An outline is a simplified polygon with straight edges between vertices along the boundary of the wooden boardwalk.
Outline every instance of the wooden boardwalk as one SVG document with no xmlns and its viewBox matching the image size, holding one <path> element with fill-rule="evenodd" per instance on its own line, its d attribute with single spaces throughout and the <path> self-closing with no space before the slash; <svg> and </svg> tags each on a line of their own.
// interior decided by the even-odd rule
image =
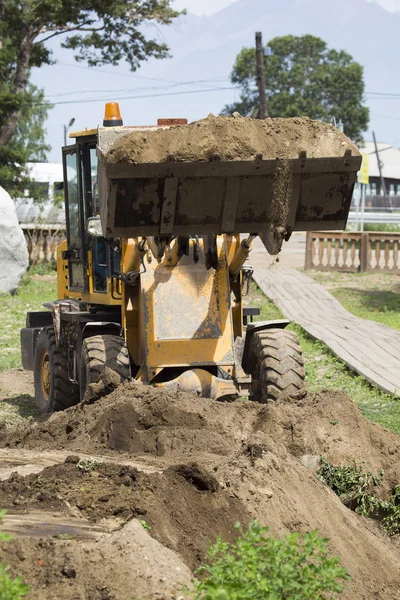
<svg viewBox="0 0 400 600">
<path fill-rule="evenodd" d="M 385 325 L 362 319 L 350 314 L 325 288 L 307 276 L 292 268 L 280 268 L 278 264 L 272 265 L 267 253 L 258 248 L 251 256 L 251 264 L 254 269 L 253 278 L 265 294 L 281 310 L 285 317 L 299 325 L 311 336 L 323 342 L 342 360 L 352 369 L 387 393 L 400 395 L 400 332 Z"/>
</svg>

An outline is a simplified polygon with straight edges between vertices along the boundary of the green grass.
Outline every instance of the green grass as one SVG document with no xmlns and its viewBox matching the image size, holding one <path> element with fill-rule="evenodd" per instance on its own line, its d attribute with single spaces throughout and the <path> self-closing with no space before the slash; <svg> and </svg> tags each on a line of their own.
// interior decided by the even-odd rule
<svg viewBox="0 0 400 600">
<path fill-rule="evenodd" d="M 358 317 L 384 324 L 396 329 L 400 330 L 400 279 L 398 275 L 374 273 L 364 273 L 356 274 L 352 273 L 328 272 L 319 273 L 315 272 L 306 272 L 312 278 L 326 287 L 335 298 L 351 313 Z"/>
<path fill-rule="evenodd" d="M 328 347 L 320 342 L 313 339 L 300 327 L 291 324 L 289 328 L 298 334 L 305 361 L 306 381 L 310 392 L 319 392 L 323 390 L 345 391 L 360 408 L 364 416 L 400 434 L 400 400 L 390 395 L 386 394 L 370 384 L 362 377 L 352 371 L 330 351 Z M 273 303 L 266 299 L 263 293 L 254 284 L 247 304 L 258 307 L 262 310 L 259 319 L 264 320 L 282 318 L 282 314 Z"/>
<path fill-rule="evenodd" d="M 44 302 L 53 301 L 56 297 L 56 281 L 51 277 L 43 279 L 38 278 L 37 275 L 42 276 L 49 274 L 55 275 L 55 271 L 50 271 L 46 268 L 36 267 L 28 272 L 23 278 L 17 291 L 14 295 L 6 294 L 0 294 L 0 370 L 21 366 L 20 345 L 20 329 L 25 326 L 26 316 L 26 312 L 31 311 L 40 310 Z"/>
</svg>

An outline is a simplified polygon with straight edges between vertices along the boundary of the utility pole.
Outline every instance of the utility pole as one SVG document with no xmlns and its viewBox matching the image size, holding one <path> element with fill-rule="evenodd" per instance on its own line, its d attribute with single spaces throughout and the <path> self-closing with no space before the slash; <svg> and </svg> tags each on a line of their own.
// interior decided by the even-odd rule
<svg viewBox="0 0 400 600">
<path fill-rule="evenodd" d="M 392 208 L 390 198 L 388 198 L 387 193 L 386 186 L 382 171 L 382 167 L 383 165 L 380 159 L 379 153 L 376 140 L 375 134 L 374 130 L 372 133 L 377 161 L 382 189 L 384 197 L 384 201 L 387 207 L 391 210 Z"/>
<path fill-rule="evenodd" d="M 265 83 L 264 58 L 264 50 L 262 40 L 262 33 L 257 31 L 255 35 L 256 41 L 256 48 L 257 70 L 257 80 L 259 92 L 259 118 L 264 119 L 268 117 Z"/>
</svg>

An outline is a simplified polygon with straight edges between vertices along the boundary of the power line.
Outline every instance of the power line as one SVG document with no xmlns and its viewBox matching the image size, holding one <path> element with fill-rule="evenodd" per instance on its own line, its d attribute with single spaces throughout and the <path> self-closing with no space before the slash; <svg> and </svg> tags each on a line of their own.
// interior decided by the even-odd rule
<svg viewBox="0 0 400 600">
<path fill-rule="evenodd" d="M 118 76 L 143 79 L 153 81 L 161 81 L 167 83 L 180 85 L 183 83 L 190 83 L 188 82 L 182 82 L 175 80 L 171 80 L 162 78 L 152 77 L 128 73 L 122 73 L 115 71 L 110 70 L 96 67 L 91 67 L 82 65 L 78 65 L 70 63 L 58 62 L 57 64 L 63 65 L 68 67 L 89 70 L 93 72 L 100 73 L 106 73 L 110 74 L 114 76 Z M 204 80 L 197 80 L 196 83 L 203 81 L 207 82 L 210 81 L 230 80 L 230 78 L 222 76 Z"/>
<path fill-rule="evenodd" d="M 113 94 L 134 92 L 154 89 L 156 90 L 165 89 L 169 89 L 180 86 L 193 85 L 198 85 L 207 83 L 209 84 L 215 81 L 219 81 L 228 80 L 228 78 L 221 78 L 221 80 L 216 78 L 214 79 L 195 80 L 189 81 L 184 81 L 172 84 L 166 88 L 163 86 L 153 86 L 134 88 L 109 89 L 83 90 L 54 94 L 50 94 L 45 98 L 60 97 L 69 96 L 73 95 L 107 93 Z"/>
<path fill-rule="evenodd" d="M 207 89 L 193 90 L 178 92 L 171 92 L 156 94 L 136 95 L 120 97 L 115 99 L 120 100 L 137 99 L 144 98 L 163 97 L 168 96 L 183 95 L 201 93 L 205 93 L 217 91 L 228 90 L 233 90 L 238 89 L 233 87 L 220 87 L 218 88 L 211 88 Z M 103 98 L 73 100 L 63 101 L 52 103 L 52 105 L 78 104 L 94 102 L 101 102 L 108 101 L 110 97 L 101 97 Z"/>
<path fill-rule="evenodd" d="M 161 78 L 144 76 L 132 73 L 122 73 L 97 67 L 93 67 L 62 62 L 58 62 L 57 64 L 73 68 L 88 70 L 94 72 L 105 73 L 117 76 L 142 79 L 154 81 L 161 81 L 167 83 L 179 85 L 193 83 L 202 83 L 204 82 L 230 80 L 230 77 L 219 77 L 208 79 L 183 82 Z M 365 91 L 363 94 L 384 97 L 400 98 L 400 93 Z M 353 94 L 359 94 L 359 91 L 348 90 L 344 88 L 334 88 L 324 87 L 325 90 L 340 92 L 352 95 Z"/>
<path fill-rule="evenodd" d="M 101 72 L 111 74 L 115 76 L 128 77 L 132 78 L 133 77 L 150 80 L 157 81 L 162 81 L 170 83 L 176 83 L 176 81 L 150 77 L 139 75 L 118 72 L 96 67 L 92 67 L 81 65 L 72 64 L 70 63 L 58 62 L 57 64 L 63 65 L 68 67 L 89 70 L 93 72 Z"/>
<path fill-rule="evenodd" d="M 209 79 L 189 81 L 183 82 L 175 80 L 139 75 L 132 73 L 124 73 L 96 67 L 91 67 L 82 65 L 78 65 L 70 63 L 58 62 L 57 64 L 63 65 L 68 67 L 89 70 L 93 72 L 105 73 L 117 76 L 143 79 L 153 81 L 160 81 L 171 84 L 180 85 L 194 83 L 207 83 L 213 81 L 226 81 L 230 80 L 230 77 L 217 77 Z M 365 91 L 363 94 L 384 97 L 400 98 L 400 93 Z M 340 92 L 352 95 L 354 94 L 358 95 L 359 91 L 348 90 L 344 88 L 334 88 L 324 87 L 325 90 L 333 92 Z"/>
</svg>

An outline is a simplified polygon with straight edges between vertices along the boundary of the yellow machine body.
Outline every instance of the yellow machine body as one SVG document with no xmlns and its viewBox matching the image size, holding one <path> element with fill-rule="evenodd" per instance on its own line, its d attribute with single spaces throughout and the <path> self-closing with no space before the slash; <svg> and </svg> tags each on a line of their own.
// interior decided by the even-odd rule
<svg viewBox="0 0 400 600">
<path fill-rule="evenodd" d="M 71 386 L 81 386 L 82 349 L 86 338 L 102 334 L 122 336 L 128 350 L 132 377 L 141 382 L 176 390 L 184 390 L 213 398 L 250 395 L 252 379 L 246 366 L 249 334 L 245 338 L 242 298 L 243 267 L 249 255 L 257 231 L 269 251 L 274 254 L 296 228 L 341 228 L 346 220 L 360 158 L 353 156 L 307 159 L 305 153 L 285 164 L 284 215 L 277 204 L 274 186 L 282 167 L 277 160 L 240 161 L 154 164 L 108 163 L 106 154 L 115 141 L 131 130 L 149 132 L 156 127 L 128 128 L 117 125 L 71 134 L 76 143 L 63 149 L 67 226 L 67 240 L 57 248 L 58 299 L 50 305 L 57 339 L 64 354 Z M 253 331 L 273 327 L 286 327 L 287 321 L 258 325 Z M 36 333 L 27 332 L 28 347 Z M 111 122 L 119 124 L 119 111 Z M 161 121 L 158 126 L 168 127 L 168 122 Z"/>
</svg>

